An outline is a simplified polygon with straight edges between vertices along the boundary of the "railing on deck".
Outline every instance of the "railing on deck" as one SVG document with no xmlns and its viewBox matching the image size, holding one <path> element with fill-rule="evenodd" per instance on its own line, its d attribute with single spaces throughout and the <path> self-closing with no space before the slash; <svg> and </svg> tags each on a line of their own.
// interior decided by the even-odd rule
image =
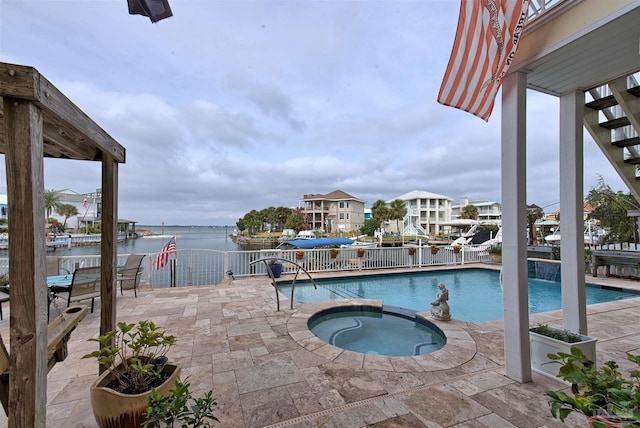
<svg viewBox="0 0 640 428">
<path fill-rule="evenodd" d="M 228 252 L 202 249 L 179 250 L 171 258 L 176 260 L 175 267 L 175 286 L 209 285 L 216 284 L 228 277 L 228 272 L 232 272 L 234 277 L 259 276 L 267 275 L 266 269 L 263 263 L 251 265 L 252 261 L 271 256 L 296 261 L 308 271 L 312 273 L 397 268 L 403 268 L 454 265 L 489 261 L 488 249 L 477 246 L 466 246 L 456 255 L 451 246 L 443 246 L 436 254 L 432 254 L 430 246 L 416 247 L 415 255 L 410 255 L 407 247 L 389 247 L 366 249 L 363 257 L 358 257 L 357 249 L 341 248 L 336 258 L 332 258 L 330 249 L 316 249 L 304 250 L 303 260 L 296 260 L 296 250 L 276 250 L 232 251 Z M 142 283 L 149 283 L 155 288 L 165 288 L 171 286 L 171 263 L 158 270 L 152 270 L 152 262 L 156 254 L 147 254 L 143 260 Z M 66 271 L 71 273 L 78 267 L 99 266 L 100 256 L 77 255 L 79 256 L 59 256 L 59 265 L 62 273 Z M 0 275 L 8 273 L 8 258 L 0 258 Z M 296 269 L 295 265 L 284 262 L 283 275 L 294 273 Z M 118 266 L 124 265 L 128 254 L 118 255 L 117 262 Z"/>
</svg>

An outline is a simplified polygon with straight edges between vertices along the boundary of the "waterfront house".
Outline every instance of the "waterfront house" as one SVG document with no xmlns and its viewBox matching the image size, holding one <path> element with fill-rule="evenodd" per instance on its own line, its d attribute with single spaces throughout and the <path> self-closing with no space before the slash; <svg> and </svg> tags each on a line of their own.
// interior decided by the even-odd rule
<svg viewBox="0 0 640 428">
<path fill-rule="evenodd" d="M 317 230 L 326 233 L 358 233 L 360 229 L 364 224 L 365 210 L 365 202 L 341 190 L 336 190 L 327 194 L 304 194 L 302 204 L 302 213 L 305 219 L 305 223 L 310 230 Z"/>
<path fill-rule="evenodd" d="M 470 200 L 467 198 L 463 198 L 457 203 L 451 204 L 451 219 L 455 220 L 460 218 L 465 207 L 471 205 L 478 209 L 478 216 L 477 220 L 484 221 L 499 221 L 502 216 L 501 206 L 499 202 L 486 199 L 480 199 Z"/>
<path fill-rule="evenodd" d="M 422 236 L 443 234 L 445 232 L 444 227 L 439 223 L 451 220 L 451 204 L 452 198 L 425 191 L 415 190 L 385 201 L 388 205 L 394 200 L 398 199 L 403 200 L 407 209 L 407 213 L 400 226 L 401 232 L 405 235 L 422 235 Z M 395 221 L 390 221 L 385 227 L 385 231 L 390 231 L 394 233 L 398 233 Z"/>
</svg>

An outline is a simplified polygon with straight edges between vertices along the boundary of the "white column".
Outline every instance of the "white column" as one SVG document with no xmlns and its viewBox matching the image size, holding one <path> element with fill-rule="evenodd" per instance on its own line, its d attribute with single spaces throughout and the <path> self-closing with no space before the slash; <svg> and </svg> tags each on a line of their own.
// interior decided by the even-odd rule
<svg viewBox="0 0 640 428">
<path fill-rule="evenodd" d="M 560 97 L 559 158 L 560 167 L 561 251 L 561 271 L 563 324 L 564 328 L 587 335 L 585 279 L 584 246 L 584 234 L 583 157 L 583 137 L 584 95 L 583 91 L 576 91 Z"/>
<path fill-rule="evenodd" d="M 528 330 L 529 326 L 528 303 L 528 281 L 526 232 L 526 74 L 518 72 L 506 77 L 502 86 L 501 152 L 503 233 L 502 244 L 502 264 L 505 360 L 505 370 L 508 377 L 519 382 L 530 382 L 531 377 L 530 348 Z"/>
</svg>

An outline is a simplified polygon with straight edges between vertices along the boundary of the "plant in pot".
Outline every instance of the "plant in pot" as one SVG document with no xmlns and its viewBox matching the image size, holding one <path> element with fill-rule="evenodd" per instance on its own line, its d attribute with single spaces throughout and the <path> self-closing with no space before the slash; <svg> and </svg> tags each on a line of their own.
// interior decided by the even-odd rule
<svg viewBox="0 0 640 428">
<path fill-rule="evenodd" d="M 460 245 L 455 245 L 451 248 L 453 248 L 453 252 L 456 254 L 460 253 L 460 252 L 462 248 L 462 246 Z"/>
<path fill-rule="evenodd" d="M 179 376 L 181 367 L 178 363 L 169 363 L 166 354 L 175 343 L 175 337 L 166 333 L 151 321 L 141 320 L 137 324 L 118 323 L 116 329 L 98 337 L 89 340 L 99 343 L 100 349 L 83 356 L 83 358 L 96 358 L 100 366 L 105 370 L 92 385 L 90 389 L 90 397 L 95 419 L 100 427 L 139 427 L 146 419 L 147 399 L 153 387 L 162 395 L 168 395 L 171 387 Z"/>
<path fill-rule="evenodd" d="M 490 257 L 492 261 L 497 263 L 501 263 L 502 259 L 501 260 L 502 253 L 502 249 L 500 245 L 495 245 L 490 247 L 488 251 Z"/>
<path fill-rule="evenodd" d="M 432 244 L 431 246 L 430 244 L 431 254 L 437 254 L 440 248 L 441 247 L 435 244 Z"/>
<path fill-rule="evenodd" d="M 560 352 L 570 353 L 572 348 L 578 348 L 592 361 L 596 362 L 596 345 L 597 339 L 567 330 L 549 326 L 544 323 L 529 329 L 529 333 L 532 370 L 547 376 L 555 378 L 558 374 L 559 369 L 557 365 L 553 364 L 548 364 L 552 361 L 547 355 Z"/>
<path fill-rule="evenodd" d="M 572 348 L 569 354 L 561 352 L 548 355 L 552 362 L 561 365 L 557 377 L 571 384 L 571 396 L 563 391 L 546 391 L 552 416 L 564 422 L 568 415 L 575 411 L 584 414 L 587 418 L 590 427 L 597 428 L 627 428 L 640 426 L 640 370 L 637 368 L 630 370 L 628 377 L 623 376 L 616 361 L 608 361 L 598 368 L 579 348 Z M 640 367 L 640 355 L 633 355 L 627 352 L 627 359 Z"/>
<path fill-rule="evenodd" d="M 340 250 L 336 248 L 332 248 L 328 251 L 330 251 L 330 258 L 333 259 L 337 258 L 338 254 L 339 254 Z"/>
<path fill-rule="evenodd" d="M 154 388 L 148 398 L 148 407 L 146 413 L 147 418 L 143 425 L 143 428 L 157 427 L 165 427 L 170 428 L 175 426 L 195 428 L 204 427 L 211 427 L 210 422 L 213 421 L 219 422 L 219 419 L 214 415 L 213 410 L 217 403 L 212 396 L 212 392 L 210 389 L 202 398 L 194 398 L 190 390 L 189 376 L 183 381 L 177 379 L 175 382 L 175 388 L 170 390 L 170 395 L 166 396 L 161 394 Z"/>
<path fill-rule="evenodd" d="M 299 260 L 303 260 L 304 256 L 304 251 L 302 250 L 297 250 L 295 251 L 296 259 Z"/>
<path fill-rule="evenodd" d="M 416 251 L 416 247 L 408 247 L 408 252 L 410 256 L 413 256 L 414 255 Z"/>
<path fill-rule="evenodd" d="M 590 273 L 590 268 L 592 260 L 592 250 L 589 248 L 585 248 L 584 252 L 585 258 L 585 271 L 586 273 Z"/>
<path fill-rule="evenodd" d="M 364 256 L 366 251 L 365 250 L 364 248 L 358 248 L 357 251 L 357 256 L 361 258 L 362 257 Z"/>
<path fill-rule="evenodd" d="M 283 265 L 278 260 L 272 259 L 268 261 L 268 268 L 270 272 L 271 273 L 267 275 L 274 277 L 272 278 L 278 278 L 282 275 Z"/>
</svg>

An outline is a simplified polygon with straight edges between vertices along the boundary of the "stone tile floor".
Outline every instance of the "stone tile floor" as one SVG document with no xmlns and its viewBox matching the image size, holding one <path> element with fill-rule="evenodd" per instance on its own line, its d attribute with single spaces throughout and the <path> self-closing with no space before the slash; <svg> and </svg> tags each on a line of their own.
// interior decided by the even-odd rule
<svg viewBox="0 0 640 428">
<path fill-rule="evenodd" d="M 434 322 L 448 333 L 449 343 L 439 352 L 423 357 L 388 357 L 358 354 L 328 345 L 313 336 L 306 327 L 307 318 L 319 309 L 335 303 L 297 304 L 290 310 L 287 299 L 281 296 L 281 310 L 276 312 L 276 295 L 267 278 L 241 278 L 218 285 L 140 291 L 136 299 L 131 292 L 117 298 L 117 321 L 133 322 L 149 318 L 179 338 L 169 357 L 182 363 L 182 377 L 189 376 L 196 395 L 213 388 L 218 405 L 216 413 L 222 423 L 213 426 L 236 428 L 279 427 L 465 427 L 586 427 L 586 421 L 578 415 L 572 416 L 563 425 L 551 417 L 544 393 L 547 389 L 559 389 L 566 386 L 553 379 L 534 373 L 532 383 L 518 384 L 504 375 L 503 322 L 469 323 L 458 321 Z M 85 318 L 71 336 L 68 358 L 49 371 L 47 391 L 47 427 L 96 427 L 90 407 L 88 388 L 98 373 L 95 361 L 80 358 L 96 346 L 86 339 L 97 336 L 99 329 L 99 310 Z M 598 339 L 598 361 L 616 359 L 625 368 L 625 352 L 640 352 L 640 297 L 588 307 L 589 333 Z M 541 322 L 561 326 L 561 312 L 555 311 L 531 316 L 531 326 Z M 587 281 L 640 289 L 639 283 L 604 278 L 587 277 Z M 0 331 L 5 339 L 9 337 L 9 316 L 0 322 Z M 6 417 L 1 414 L 0 426 L 6 425 Z"/>
</svg>

